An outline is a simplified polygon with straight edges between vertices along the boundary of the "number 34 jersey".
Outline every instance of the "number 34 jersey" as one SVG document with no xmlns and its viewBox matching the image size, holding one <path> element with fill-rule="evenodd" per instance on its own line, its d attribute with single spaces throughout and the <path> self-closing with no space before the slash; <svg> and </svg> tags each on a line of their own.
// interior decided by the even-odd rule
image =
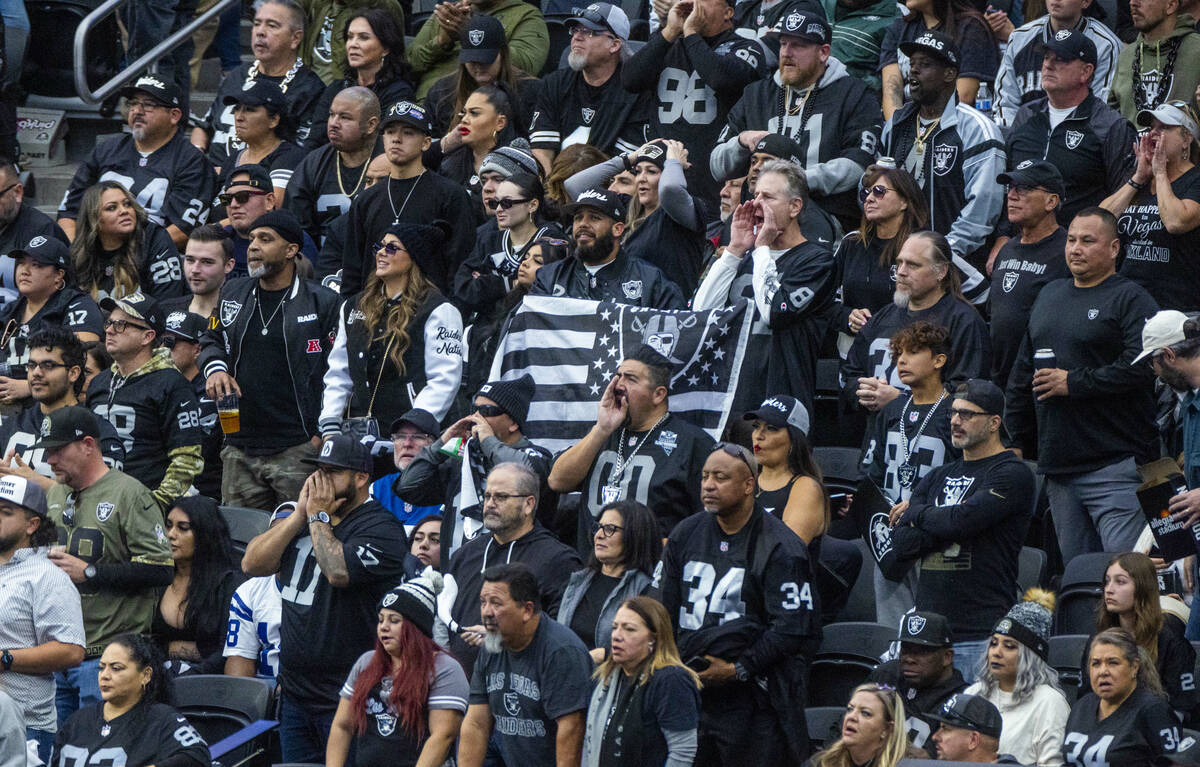
<svg viewBox="0 0 1200 767">
<path fill-rule="evenodd" d="M 1098 721 L 1099 696 L 1092 692 L 1082 697 L 1071 710 L 1063 743 L 1063 756 L 1067 767 L 1150 767 L 1167 763 L 1169 756 L 1178 749 L 1182 731 L 1166 700 L 1139 686 L 1116 710 L 1102 721 Z"/>
<path fill-rule="evenodd" d="M 197 764 L 208 765 L 211 761 L 208 745 L 186 718 L 169 706 L 158 702 L 145 706 L 140 705 L 106 723 L 103 718 L 103 706 L 97 705 L 83 708 L 70 717 L 58 733 L 55 750 L 58 767 L 119 767 L 162 764 L 177 756 L 184 756 Z"/>
</svg>

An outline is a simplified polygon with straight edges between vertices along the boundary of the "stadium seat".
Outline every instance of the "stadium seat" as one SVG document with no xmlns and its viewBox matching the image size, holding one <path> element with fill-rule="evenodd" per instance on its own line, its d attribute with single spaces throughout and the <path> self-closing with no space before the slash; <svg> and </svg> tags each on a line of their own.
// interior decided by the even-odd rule
<svg viewBox="0 0 1200 767">
<path fill-rule="evenodd" d="M 270 512 L 262 510 L 243 507 L 225 506 L 220 506 L 219 511 L 229 527 L 231 538 L 235 544 L 240 544 L 243 549 L 248 542 L 258 535 L 267 530 L 270 522 Z"/>
<path fill-rule="evenodd" d="M 1104 573 L 1114 554 L 1097 552 L 1077 556 L 1067 563 L 1060 583 L 1057 606 L 1054 617 L 1054 634 L 1077 634 L 1090 633 L 1094 630 L 1096 606 L 1102 593 Z"/>
<path fill-rule="evenodd" d="M 846 710 L 844 706 L 821 706 L 805 708 L 805 716 L 810 744 L 814 751 L 827 745 L 840 737 L 840 726 Z"/>
<path fill-rule="evenodd" d="M 859 574 L 852 587 L 846 604 L 838 615 L 838 620 L 844 622 L 870 622 L 875 620 L 876 612 L 873 574 L 876 567 L 874 559 L 867 544 L 861 538 L 857 538 L 854 542 L 862 554 L 862 564 Z"/>
<path fill-rule="evenodd" d="M 896 630 L 883 625 L 867 622 L 832 623 L 824 627 L 822 643 L 815 656 L 810 671 L 809 706 L 844 706 L 855 687 L 864 682 L 878 664 L 880 655 L 886 651 L 896 635 Z"/>
<path fill-rule="evenodd" d="M 210 744 L 214 744 L 250 725 L 267 719 L 273 710 L 274 686 L 270 681 L 256 678 L 218 675 L 183 675 L 174 680 L 174 695 L 177 708 Z M 222 764 L 232 765 L 244 763 L 265 753 L 265 737 L 260 736 L 222 756 Z"/>
<path fill-rule="evenodd" d="M 1025 546 L 1021 550 L 1019 556 L 1017 581 L 1018 587 L 1018 599 L 1027 590 L 1032 587 L 1041 586 L 1045 583 L 1048 557 L 1041 549 Z"/>
<path fill-rule="evenodd" d="M 1072 634 L 1051 636 L 1049 641 L 1048 656 L 1048 664 L 1058 672 L 1060 683 L 1069 703 L 1073 704 L 1077 696 L 1082 672 L 1080 665 L 1090 634 Z"/>
</svg>

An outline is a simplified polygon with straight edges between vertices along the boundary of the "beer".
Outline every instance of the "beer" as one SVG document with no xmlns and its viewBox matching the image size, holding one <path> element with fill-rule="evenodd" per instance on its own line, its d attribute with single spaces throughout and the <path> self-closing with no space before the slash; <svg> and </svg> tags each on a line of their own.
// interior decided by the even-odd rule
<svg viewBox="0 0 1200 767">
<path fill-rule="evenodd" d="M 240 410 L 237 408 L 226 410 L 220 410 L 218 414 L 222 431 L 226 434 L 233 434 L 240 431 Z"/>
</svg>

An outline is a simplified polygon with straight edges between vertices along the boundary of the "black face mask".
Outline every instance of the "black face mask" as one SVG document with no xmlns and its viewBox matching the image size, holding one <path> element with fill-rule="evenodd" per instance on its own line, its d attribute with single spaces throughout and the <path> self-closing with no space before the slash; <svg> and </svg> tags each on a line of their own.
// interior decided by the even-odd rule
<svg viewBox="0 0 1200 767">
<path fill-rule="evenodd" d="M 598 235 L 591 246 L 579 245 L 577 251 L 580 260 L 587 264 L 595 264 L 606 260 L 612 251 L 616 241 L 611 230 L 602 235 Z"/>
</svg>

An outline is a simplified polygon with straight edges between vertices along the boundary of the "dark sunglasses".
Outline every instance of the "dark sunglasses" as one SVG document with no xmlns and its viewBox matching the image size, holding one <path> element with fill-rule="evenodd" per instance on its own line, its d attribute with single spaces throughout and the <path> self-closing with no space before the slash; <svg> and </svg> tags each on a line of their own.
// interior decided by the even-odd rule
<svg viewBox="0 0 1200 767">
<path fill-rule="evenodd" d="M 377 242 L 373 245 L 373 249 L 376 253 L 381 250 L 385 252 L 387 256 L 392 257 L 402 252 L 407 252 L 403 245 L 399 243 L 387 243 Z"/>
<path fill-rule="evenodd" d="M 262 196 L 267 194 L 267 192 L 258 190 L 245 190 L 233 193 L 223 193 L 218 196 L 218 200 L 223 206 L 228 206 L 231 201 L 241 205 L 246 205 L 252 196 Z"/>
<path fill-rule="evenodd" d="M 757 470 L 751 462 L 751 458 L 748 451 L 745 447 L 732 443 L 722 442 L 715 445 L 715 450 L 719 450 L 742 461 L 750 471 L 753 476 L 757 476 Z"/>
<path fill-rule="evenodd" d="M 475 410 L 485 417 L 495 417 L 506 414 L 505 410 L 498 406 L 485 404 L 476 406 Z"/>
<path fill-rule="evenodd" d="M 862 189 L 859 194 L 860 200 L 864 202 L 872 195 L 877 199 L 882 199 L 888 192 L 893 190 L 881 184 L 877 184 L 869 188 Z"/>
<path fill-rule="evenodd" d="M 493 211 L 500 207 L 506 210 L 510 210 L 513 206 L 530 202 L 531 200 L 527 198 L 523 199 L 507 198 L 502 199 L 492 199 L 487 201 L 487 206 Z"/>
<path fill-rule="evenodd" d="M 67 504 L 63 511 L 62 520 L 67 527 L 73 527 L 75 523 L 76 505 L 76 493 L 72 492 L 67 495 Z"/>
</svg>

